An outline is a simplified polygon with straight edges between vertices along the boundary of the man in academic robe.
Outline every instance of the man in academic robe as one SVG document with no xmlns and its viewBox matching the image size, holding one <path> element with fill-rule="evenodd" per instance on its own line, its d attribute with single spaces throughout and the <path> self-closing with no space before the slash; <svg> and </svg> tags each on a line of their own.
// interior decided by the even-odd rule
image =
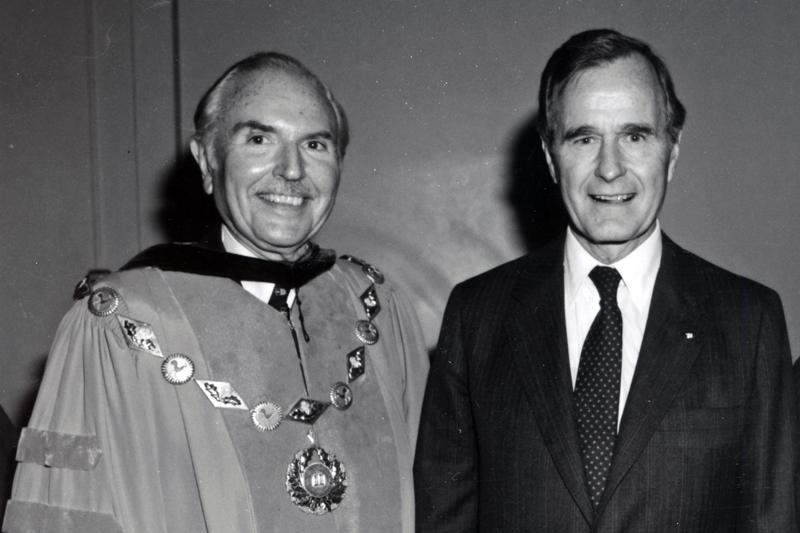
<svg viewBox="0 0 800 533">
<path fill-rule="evenodd" d="M 410 305 L 379 269 L 354 256 L 337 256 L 311 242 L 333 208 L 348 139 L 346 115 L 326 85 L 295 59 L 276 53 L 257 53 L 234 65 L 211 87 L 198 106 L 191 149 L 199 165 L 205 192 L 212 195 L 224 223 L 200 243 L 158 245 L 141 253 L 116 274 L 84 281 L 78 290 L 83 296 L 63 320 L 54 342 L 31 421 L 19 439 L 17 475 L 3 530 L 11 533 L 38 532 L 247 533 L 329 531 L 413 531 L 414 503 L 411 470 L 428 361 L 419 327 Z"/>
<path fill-rule="evenodd" d="M 456 286 L 449 300 L 425 398 L 415 463 L 418 533 L 546 531 L 550 532 L 795 531 L 796 423 L 789 346 L 781 302 L 775 291 L 711 264 L 678 246 L 661 232 L 657 217 L 676 166 L 685 114 L 665 65 L 645 43 L 610 30 L 592 30 L 573 36 L 552 55 L 543 73 L 539 97 L 540 135 L 551 175 L 557 184 L 570 221 L 565 233 L 544 248 Z"/>
</svg>

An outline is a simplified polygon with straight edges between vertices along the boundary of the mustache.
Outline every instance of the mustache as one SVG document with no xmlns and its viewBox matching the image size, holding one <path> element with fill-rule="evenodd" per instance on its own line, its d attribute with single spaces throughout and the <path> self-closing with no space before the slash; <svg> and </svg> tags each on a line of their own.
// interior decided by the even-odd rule
<svg viewBox="0 0 800 533">
<path fill-rule="evenodd" d="M 287 182 L 282 184 L 268 187 L 259 190 L 256 194 L 260 196 L 274 194 L 272 195 L 294 196 L 306 198 L 312 198 L 315 196 L 312 190 L 304 184 L 296 182 Z"/>
</svg>

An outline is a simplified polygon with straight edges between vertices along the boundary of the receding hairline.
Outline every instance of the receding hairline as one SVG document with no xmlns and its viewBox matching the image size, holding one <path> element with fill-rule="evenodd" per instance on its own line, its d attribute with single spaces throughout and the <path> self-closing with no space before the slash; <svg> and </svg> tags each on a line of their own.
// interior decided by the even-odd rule
<svg viewBox="0 0 800 533">
<path fill-rule="evenodd" d="M 335 98 L 329 86 L 298 60 L 290 56 L 276 52 L 257 52 L 232 65 L 206 92 L 198 104 L 194 113 L 195 133 L 193 138 L 210 149 L 213 155 L 215 145 L 217 141 L 219 125 L 222 118 L 228 112 L 235 99 L 230 93 L 241 89 L 242 83 L 271 72 L 278 74 L 282 73 L 297 80 L 304 80 L 316 90 L 318 96 L 327 102 L 329 112 L 332 112 L 333 124 L 333 133 L 335 138 L 337 155 L 340 161 L 344 158 L 350 139 L 349 125 L 344 108 Z"/>
<path fill-rule="evenodd" d="M 587 73 L 592 71 L 610 67 L 616 63 L 630 59 L 635 60 L 639 70 L 647 72 L 651 90 L 656 99 L 660 104 L 661 117 L 664 121 L 664 129 L 670 138 L 669 103 L 669 96 L 660 82 L 658 71 L 649 59 L 643 54 L 636 50 L 632 50 L 625 54 L 607 59 L 603 59 L 584 66 L 574 71 L 557 86 L 556 90 L 552 91 L 547 106 L 548 121 L 551 125 L 553 133 L 557 132 L 558 117 L 563 107 L 561 103 L 568 88 L 574 86 Z"/>
<path fill-rule="evenodd" d="M 264 67 L 256 70 L 239 73 L 235 73 L 220 89 L 220 98 L 221 105 L 215 117 L 216 129 L 225 121 L 234 106 L 249 93 L 248 89 L 258 83 L 266 77 L 277 79 L 282 77 L 290 79 L 304 86 L 309 89 L 309 94 L 313 94 L 327 113 L 330 126 L 330 133 L 335 137 L 337 133 L 337 125 L 336 112 L 332 103 L 327 97 L 323 89 L 301 72 L 295 72 L 269 65 L 265 65 Z"/>
<path fill-rule="evenodd" d="M 558 48 L 549 58 L 542 73 L 539 89 L 539 113 L 537 119 L 537 129 L 543 141 L 549 145 L 553 140 L 552 113 L 552 105 L 569 80 L 579 72 L 604 65 L 619 59 L 635 55 L 643 57 L 656 72 L 656 77 L 665 97 L 668 133 L 673 144 L 679 142 L 680 134 L 686 119 L 686 110 L 677 96 L 672 78 L 666 63 L 646 42 L 622 34 L 615 30 L 605 28 L 584 31 L 573 35 Z"/>
<path fill-rule="evenodd" d="M 629 54 L 606 60 L 585 67 L 575 71 L 560 86 L 553 94 L 548 109 L 552 113 L 552 118 L 556 117 L 562 106 L 560 104 L 563 100 L 565 94 L 570 87 L 575 87 L 584 75 L 593 71 L 609 68 L 615 64 L 630 59 L 636 62 L 635 68 L 641 72 L 647 72 L 647 79 L 639 78 L 635 83 L 631 77 L 624 78 L 631 84 L 640 84 L 646 81 L 649 85 L 649 89 L 660 104 L 660 109 L 667 129 L 668 125 L 668 97 L 659 82 L 657 71 L 647 58 L 635 51 Z"/>
</svg>

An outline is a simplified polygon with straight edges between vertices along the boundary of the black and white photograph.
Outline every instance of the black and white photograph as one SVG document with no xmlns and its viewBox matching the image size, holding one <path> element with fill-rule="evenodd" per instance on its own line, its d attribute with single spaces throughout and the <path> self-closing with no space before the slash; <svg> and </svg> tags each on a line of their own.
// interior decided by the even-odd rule
<svg viewBox="0 0 800 533">
<path fill-rule="evenodd" d="M 0 521 L 3 533 L 589 532 L 788 532 L 800 530 L 800 366 L 792 367 L 800 352 L 800 135 L 800 4 L 790 0 L 496 0 L 6 0 L 0 25 L 0 163 L 5 192 L 0 200 Z"/>
</svg>

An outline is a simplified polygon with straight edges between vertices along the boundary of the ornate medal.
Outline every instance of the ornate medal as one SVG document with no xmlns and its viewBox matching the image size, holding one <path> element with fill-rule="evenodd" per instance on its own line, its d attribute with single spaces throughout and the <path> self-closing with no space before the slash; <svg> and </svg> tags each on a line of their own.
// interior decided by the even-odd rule
<svg viewBox="0 0 800 533">
<path fill-rule="evenodd" d="M 301 398 L 290 408 L 287 416 L 292 420 L 309 424 L 313 424 L 322 414 L 330 404 L 307 398 Z"/>
<path fill-rule="evenodd" d="M 294 460 L 288 465 L 286 483 L 286 487 L 293 503 L 306 513 L 317 515 L 321 515 L 336 509 L 342 501 L 347 484 L 345 468 L 333 455 L 318 447 L 310 447 L 297 453 Z M 314 454 L 318 455 L 319 461 L 310 462 Z"/>
<path fill-rule="evenodd" d="M 233 387 L 230 383 L 221 381 L 201 380 L 194 380 L 198 385 L 207 398 L 215 408 L 224 408 L 245 410 L 249 410 L 243 399 Z"/>
<path fill-rule="evenodd" d="M 365 274 L 375 283 L 381 284 L 385 282 L 385 278 L 381 271 L 372 265 L 366 264 L 362 268 Z"/>
<path fill-rule="evenodd" d="M 365 347 L 361 346 L 356 349 L 347 354 L 348 368 L 348 382 L 352 382 L 365 373 Z"/>
<path fill-rule="evenodd" d="M 187 355 L 176 353 L 167 357 L 162 363 L 161 370 L 163 376 L 167 382 L 176 385 L 184 384 L 191 380 L 194 375 L 195 369 L 194 363 Z"/>
<path fill-rule="evenodd" d="M 113 289 L 109 287 L 101 287 L 91 293 L 91 295 L 88 300 L 88 307 L 91 312 L 97 316 L 104 317 L 114 313 L 119 306 L 120 300 L 118 293 Z"/>
<path fill-rule="evenodd" d="M 116 316 L 122 329 L 127 344 L 129 348 L 145 352 L 160 357 L 164 357 L 151 325 L 137 320 L 119 315 Z"/>
<path fill-rule="evenodd" d="M 371 320 L 380 312 L 381 308 L 377 292 L 373 283 L 360 297 L 363 304 L 368 319 Z"/>
<path fill-rule="evenodd" d="M 330 392 L 330 396 L 332 404 L 336 409 L 342 410 L 346 410 L 353 404 L 353 395 L 349 386 L 341 382 L 337 382 L 333 386 Z"/>
<path fill-rule="evenodd" d="M 364 273 L 375 283 L 381 284 L 385 282 L 385 278 L 381 271 L 372 265 L 360 259 L 350 255 L 342 255 L 340 258 L 361 266 Z"/>
<path fill-rule="evenodd" d="M 262 402 L 255 406 L 251 411 L 251 418 L 254 425 L 261 431 L 271 431 L 277 428 L 280 424 L 282 420 L 282 410 L 279 406 L 270 402 Z"/>
<path fill-rule="evenodd" d="M 379 338 L 379 333 L 377 327 L 369 321 L 365 320 L 359 320 L 355 326 L 355 332 L 357 337 L 364 343 L 368 345 L 373 345 L 377 343 Z"/>
</svg>

